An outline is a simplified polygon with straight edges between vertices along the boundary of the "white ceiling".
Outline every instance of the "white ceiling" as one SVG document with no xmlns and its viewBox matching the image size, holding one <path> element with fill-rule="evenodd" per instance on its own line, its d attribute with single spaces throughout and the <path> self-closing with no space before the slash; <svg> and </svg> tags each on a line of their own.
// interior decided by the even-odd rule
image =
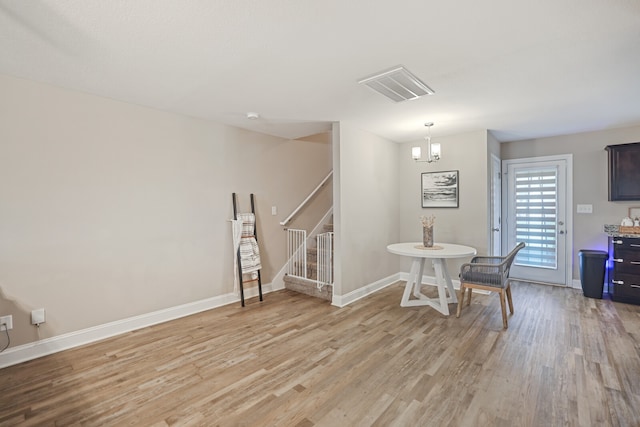
<svg viewBox="0 0 640 427">
<path fill-rule="evenodd" d="M 489 128 L 501 142 L 640 124 L 640 1 L 636 0 L 231 0 L 0 0 L 0 73 L 16 76 L 168 111 L 211 120 L 289 138 L 303 136 L 327 129 L 331 121 L 343 121 L 396 142 L 416 141 L 425 135 L 424 122 L 433 121 L 432 136 L 447 135 Z M 436 91 L 435 95 L 396 104 L 356 82 L 363 77 L 402 64 Z M 261 119 L 250 121 L 245 116 L 248 111 L 260 113 Z"/>
</svg>

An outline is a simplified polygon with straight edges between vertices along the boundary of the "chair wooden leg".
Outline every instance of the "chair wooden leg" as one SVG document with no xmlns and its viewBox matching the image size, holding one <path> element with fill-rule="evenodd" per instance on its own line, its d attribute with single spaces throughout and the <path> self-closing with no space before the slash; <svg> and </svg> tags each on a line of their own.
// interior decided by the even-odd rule
<svg viewBox="0 0 640 427">
<path fill-rule="evenodd" d="M 513 316 L 514 310 L 512 301 L 512 297 L 510 285 L 509 283 L 506 288 L 506 294 L 510 312 Z"/>
<path fill-rule="evenodd" d="M 472 288 L 467 288 L 467 306 L 470 306 L 472 294 Z"/>
<path fill-rule="evenodd" d="M 456 317 L 459 318 L 460 316 L 463 303 L 464 300 L 465 290 L 464 284 L 461 282 L 460 287 L 460 297 L 458 300 L 458 305 Z"/>
<path fill-rule="evenodd" d="M 503 324 L 504 329 L 507 329 L 508 327 L 506 309 L 505 297 L 505 293 L 504 289 L 501 289 L 497 292 L 499 292 L 502 314 Z"/>
</svg>

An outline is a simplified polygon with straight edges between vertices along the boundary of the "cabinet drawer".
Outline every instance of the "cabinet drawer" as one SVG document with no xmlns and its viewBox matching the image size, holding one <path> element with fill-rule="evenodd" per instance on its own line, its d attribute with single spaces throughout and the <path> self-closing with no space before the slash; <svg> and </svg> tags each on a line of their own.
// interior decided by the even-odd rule
<svg viewBox="0 0 640 427">
<path fill-rule="evenodd" d="M 640 251 L 640 238 L 633 238 L 613 237 L 612 241 L 614 252 L 618 250 L 636 250 Z"/>
<path fill-rule="evenodd" d="M 628 262 L 636 262 L 640 266 L 640 249 L 636 250 L 637 249 L 619 248 L 614 248 L 614 255 L 613 253 L 615 259 L 623 259 Z"/>
<path fill-rule="evenodd" d="M 640 275 L 640 251 L 624 249 L 615 249 L 612 259 L 612 265 L 616 272 L 619 272 Z"/>
<path fill-rule="evenodd" d="M 611 282 L 613 290 L 614 295 L 619 296 L 627 297 L 636 298 L 640 300 L 640 276 L 628 274 L 623 274 L 616 271 L 613 275 Z"/>
</svg>

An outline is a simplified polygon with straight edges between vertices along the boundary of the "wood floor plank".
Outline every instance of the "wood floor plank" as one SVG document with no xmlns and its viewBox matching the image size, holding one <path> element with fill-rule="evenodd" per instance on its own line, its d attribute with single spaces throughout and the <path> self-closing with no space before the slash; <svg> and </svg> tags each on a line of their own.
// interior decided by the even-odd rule
<svg viewBox="0 0 640 427">
<path fill-rule="evenodd" d="M 399 307 L 404 284 L 400 282 L 343 308 L 332 307 L 328 302 L 289 291 L 270 292 L 263 301 L 249 300 L 245 308 L 231 305 L 168 322 L 0 370 L 0 426 L 80 425 L 219 426 L 493 426 L 640 426 L 640 307 L 586 298 L 577 290 L 516 282 L 512 286 L 515 314 L 508 317 L 509 328 L 504 331 L 498 295 L 474 295 L 470 306 L 464 308 L 460 318 L 442 315 L 429 307 Z M 425 287 L 424 293 L 436 295 L 435 290 Z"/>
</svg>

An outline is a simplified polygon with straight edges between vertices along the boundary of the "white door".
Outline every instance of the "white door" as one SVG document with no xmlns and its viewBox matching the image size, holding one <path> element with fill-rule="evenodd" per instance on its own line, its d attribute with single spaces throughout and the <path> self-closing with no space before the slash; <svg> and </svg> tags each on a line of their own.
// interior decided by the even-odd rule
<svg viewBox="0 0 640 427">
<path fill-rule="evenodd" d="M 571 155 L 505 161 L 505 175 L 507 192 L 506 221 L 507 244 L 510 251 L 518 242 L 526 242 L 526 247 L 519 252 L 511 271 L 510 277 L 539 282 L 565 285 L 569 283 L 567 265 L 570 265 L 567 243 L 568 232 L 571 228 L 567 221 L 572 219 L 567 214 L 566 206 L 571 206 L 570 194 L 567 190 L 567 179 L 572 176 L 568 172 L 571 167 Z"/>
<path fill-rule="evenodd" d="M 502 182 L 501 177 L 501 162 L 499 158 L 492 154 L 491 157 L 491 180 L 490 207 L 491 205 L 490 220 L 491 227 L 490 234 L 490 245 L 491 255 L 496 256 L 501 256 L 501 214 L 502 216 L 501 207 L 502 193 L 501 186 Z"/>
</svg>

